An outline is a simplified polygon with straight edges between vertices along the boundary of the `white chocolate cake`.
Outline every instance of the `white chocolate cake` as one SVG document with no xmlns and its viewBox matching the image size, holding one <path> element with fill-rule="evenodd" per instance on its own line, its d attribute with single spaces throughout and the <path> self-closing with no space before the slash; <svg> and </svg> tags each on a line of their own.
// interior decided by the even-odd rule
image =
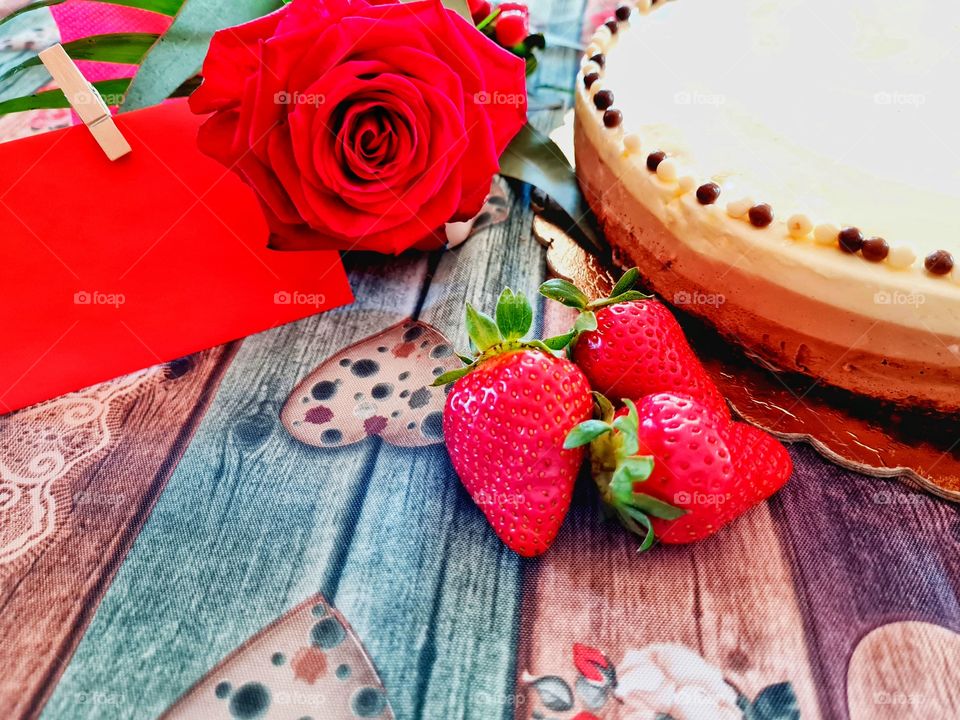
<svg viewBox="0 0 960 720">
<path fill-rule="evenodd" d="M 901 404 L 952 412 L 960 410 L 960 143 L 956 140 L 960 121 L 960 5 L 931 0 L 835 0 L 829 4 L 792 0 L 680 0 L 652 4 L 647 0 L 623 8 L 594 34 L 577 80 L 575 148 L 580 182 L 621 265 L 638 265 L 651 287 L 667 300 L 705 319 L 753 353 L 782 369 L 804 373 L 831 385 Z"/>
</svg>

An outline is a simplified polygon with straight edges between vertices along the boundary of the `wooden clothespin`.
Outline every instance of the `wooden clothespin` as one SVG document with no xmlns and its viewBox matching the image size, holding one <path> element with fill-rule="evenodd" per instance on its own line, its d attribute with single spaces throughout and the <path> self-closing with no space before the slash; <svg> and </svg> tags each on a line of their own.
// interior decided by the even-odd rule
<svg viewBox="0 0 960 720">
<path fill-rule="evenodd" d="M 108 106 L 97 91 L 84 77 L 79 69 L 60 44 L 56 44 L 40 52 L 39 57 L 77 114 L 90 131 L 111 162 L 132 151 L 130 146 L 114 122 Z"/>
</svg>

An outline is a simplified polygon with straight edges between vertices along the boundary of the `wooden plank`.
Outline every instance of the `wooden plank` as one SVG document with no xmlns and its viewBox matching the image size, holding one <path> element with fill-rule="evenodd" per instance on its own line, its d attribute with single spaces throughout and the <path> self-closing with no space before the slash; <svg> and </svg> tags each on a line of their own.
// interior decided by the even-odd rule
<svg viewBox="0 0 960 720">
<path fill-rule="evenodd" d="M 691 546 L 661 546 L 641 555 L 637 553 L 638 540 L 599 513 L 599 500 L 589 477 L 582 476 L 569 518 L 554 547 L 525 575 L 523 614 L 518 653 L 518 693 L 525 687 L 524 677 L 557 675 L 575 687 L 577 672 L 572 660 L 575 642 L 598 649 L 617 665 L 627 652 L 656 643 L 680 644 L 693 650 L 722 671 L 726 680 L 752 700 L 767 685 L 789 681 L 798 695 L 803 718 L 821 718 L 805 640 L 804 623 L 793 588 L 789 559 L 784 555 L 767 505 L 758 507 L 713 538 Z M 549 305 L 547 334 L 558 334 L 568 328 L 573 318 L 568 309 Z M 530 718 L 535 711 L 545 711 L 532 691 L 518 707 L 517 718 Z M 614 720 L 628 717 L 624 709 L 610 704 L 602 716 Z"/>
<path fill-rule="evenodd" d="M 117 392 L 108 403 L 92 389 L 2 418 L 0 424 L 7 437 L 24 437 L 55 425 L 55 416 L 65 413 L 82 418 L 86 412 L 103 412 L 103 427 L 68 422 L 51 453 L 73 460 L 67 449 L 76 443 L 104 448 L 92 453 L 85 447 L 74 466 L 44 483 L 54 508 L 48 535 L 43 543 L 0 571 L 0 650 L 0 665 L 7 669 L 0 678 L 0 703 L 6 717 L 30 717 L 38 710 L 80 638 L 100 598 L 123 559 L 187 444 L 232 354 L 233 346 L 223 346 L 156 369 L 137 380 L 122 379 L 105 385 L 130 384 L 129 392 Z M 12 444 L 1 459 L 8 468 L 16 459 Z"/>
<path fill-rule="evenodd" d="M 416 455 L 396 448 L 383 447 L 370 474 L 371 481 L 334 603 L 346 613 L 378 664 L 398 718 L 449 720 L 457 718 L 503 718 L 512 716 L 515 641 L 521 565 L 518 557 L 500 543 L 457 479 L 443 446 L 433 446 Z M 534 299 L 545 272 L 544 252 L 529 236 L 531 212 L 516 202 L 508 220 L 440 257 L 419 317 L 444 332 L 460 350 L 468 346 L 463 321 L 465 301 L 490 312 L 502 288 L 508 285 Z"/>
<path fill-rule="evenodd" d="M 960 555 L 957 551 L 958 526 L 956 509 L 948 503 L 899 485 L 896 481 L 864 477 L 822 462 L 813 449 L 797 445 L 792 451 L 797 464 L 794 478 L 770 503 L 778 529 L 791 555 L 797 591 L 808 627 L 809 643 L 824 712 L 828 717 L 847 718 L 847 662 L 861 638 L 877 628 L 901 619 L 928 622 L 960 631 Z"/>
<path fill-rule="evenodd" d="M 297 442 L 279 425 L 279 410 L 297 381 L 331 353 L 410 314 L 417 305 L 428 267 L 425 255 L 397 260 L 368 257 L 351 258 L 366 268 L 350 272 L 357 304 L 245 339 L 195 437 L 105 597 L 44 712 L 43 718 L 93 719 L 155 717 L 227 653 L 280 614 L 317 590 L 334 598 L 368 483 L 370 470 L 379 452 L 379 440 L 342 448 L 320 449 Z M 102 702 L 77 705 L 77 698 L 99 698 Z M 143 658 L 150 658 L 150 671 L 144 668 Z"/>
</svg>

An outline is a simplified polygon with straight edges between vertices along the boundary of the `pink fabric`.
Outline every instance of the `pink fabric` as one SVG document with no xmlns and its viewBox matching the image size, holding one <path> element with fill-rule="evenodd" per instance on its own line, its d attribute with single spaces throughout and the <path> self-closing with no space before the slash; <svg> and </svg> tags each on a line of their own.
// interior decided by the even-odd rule
<svg viewBox="0 0 960 720">
<path fill-rule="evenodd" d="M 61 42 L 66 42 L 93 35 L 126 32 L 162 33 L 170 26 L 171 18 L 155 13 L 138 9 L 80 0 L 67 0 L 67 2 L 51 7 L 51 12 L 60 32 Z M 131 77 L 135 74 L 136 67 L 131 65 L 78 61 L 78 65 L 88 80 L 92 82 L 109 79 Z"/>
</svg>

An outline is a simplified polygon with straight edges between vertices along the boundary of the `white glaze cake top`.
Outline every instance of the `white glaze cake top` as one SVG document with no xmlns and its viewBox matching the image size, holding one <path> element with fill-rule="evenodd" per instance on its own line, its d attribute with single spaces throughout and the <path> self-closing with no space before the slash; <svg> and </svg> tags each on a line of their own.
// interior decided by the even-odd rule
<svg viewBox="0 0 960 720">
<path fill-rule="evenodd" d="M 744 195 L 771 205 L 778 220 L 803 212 L 815 223 L 858 226 L 866 236 L 881 235 L 892 245 L 909 244 L 917 250 L 921 271 L 924 255 L 936 249 L 947 249 L 960 261 L 960 27 L 960 4 L 931 0 L 832 0 L 828 4 L 806 0 L 675 0 L 644 16 L 635 12 L 630 24 L 608 48 L 601 86 L 614 90 L 616 107 L 624 113 L 623 131 L 641 137 L 644 151 L 661 149 L 701 182 L 713 179 L 723 187 L 722 205 Z"/>
</svg>

